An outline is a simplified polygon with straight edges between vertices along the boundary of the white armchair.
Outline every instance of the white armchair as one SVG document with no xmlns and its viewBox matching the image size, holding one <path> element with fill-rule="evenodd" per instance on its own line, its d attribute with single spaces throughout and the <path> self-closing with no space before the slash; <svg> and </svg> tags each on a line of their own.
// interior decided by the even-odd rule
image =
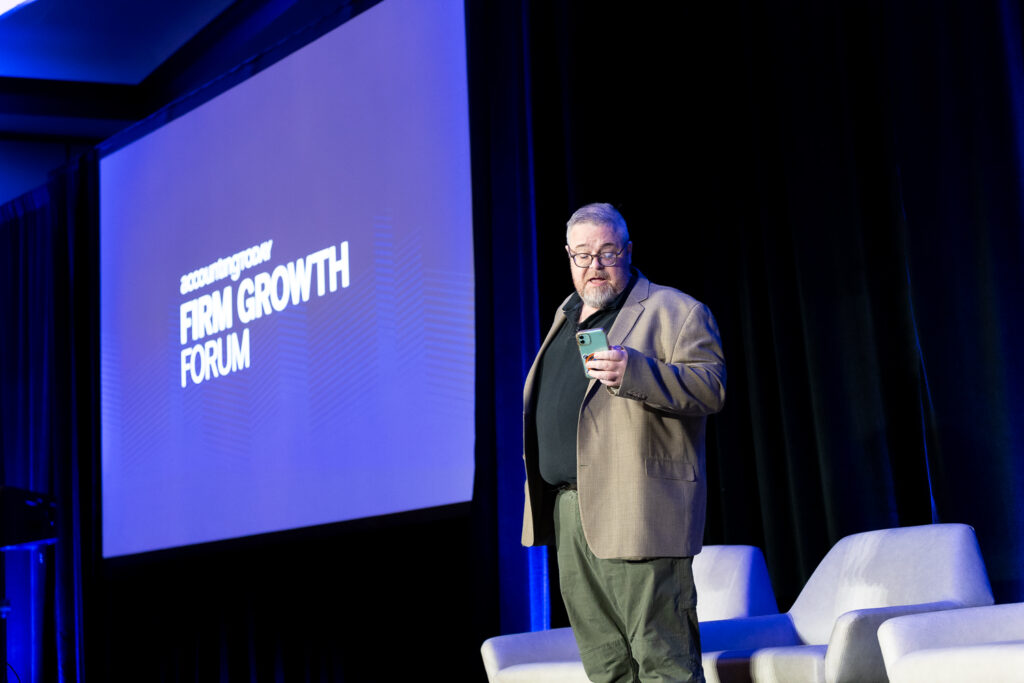
<svg viewBox="0 0 1024 683">
<path fill-rule="evenodd" d="M 880 624 L 895 616 L 966 606 L 987 605 L 994 601 L 973 529 L 963 524 L 936 524 L 859 533 L 841 539 L 822 560 L 787 614 L 701 623 L 704 670 L 708 683 L 748 681 L 759 683 L 868 683 L 888 680 L 876 633 Z"/>
<path fill-rule="evenodd" d="M 725 619 L 751 615 L 777 613 L 777 606 L 762 552 L 757 547 L 733 545 L 708 545 L 694 558 L 693 573 L 698 595 L 697 613 L 700 621 Z M 481 653 L 490 683 L 588 683 L 571 628 L 561 628 L 544 631 L 497 636 L 484 641 Z"/>
<path fill-rule="evenodd" d="M 999 683 L 1024 682 L 1024 602 L 958 609 L 900 617 L 887 621 L 879 628 L 878 637 L 890 683 Z"/>
</svg>

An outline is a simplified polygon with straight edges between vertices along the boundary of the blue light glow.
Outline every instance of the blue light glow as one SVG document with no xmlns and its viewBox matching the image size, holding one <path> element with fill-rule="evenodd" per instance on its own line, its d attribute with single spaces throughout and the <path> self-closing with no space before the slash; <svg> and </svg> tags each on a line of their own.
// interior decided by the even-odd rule
<svg viewBox="0 0 1024 683">
<path fill-rule="evenodd" d="M 550 628 L 550 610 L 547 547 L 542 546 L 528 548 L 530 607 L 530 625 L 531 631 L 546 630 Z"/>
<path fill-rule="evenodd" d="M 21 7 L 32 3 L 35 0 L 0 0 L 0 16 L 4 15 Z"/>
</svg>

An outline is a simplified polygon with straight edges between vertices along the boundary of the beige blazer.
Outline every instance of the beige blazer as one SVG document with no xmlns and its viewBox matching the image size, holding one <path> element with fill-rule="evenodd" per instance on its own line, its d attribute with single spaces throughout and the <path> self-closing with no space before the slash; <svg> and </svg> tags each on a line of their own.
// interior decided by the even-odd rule
<svg viewBox="0 0 1024 683">
<path fill-rule="evenodd" d="M 607 335 L 610 345 L 623 345 L 629 357 L 620 387 L 613 390 L 592 379 L 579 412 L 577 438 L 577 472 L 580 509 L 584 534 L 593 553 L 600 558 L 637 558 L 696 555 L 702 547 L 707 490 L 704 441 L 706 416 L 721 409 L 725 398 L 726 369 L 716 322 L 706 306 L 676 289 L 655 285 L 641 274 Z M 535 359 L 524 386 L 524 458 L 527 475 L 522 544 L 542 545 L 553 543 L 553 494 L 539 474 L 535 420 L 537 363 Z M 561 306 L 537 356 L 543 354 L 566 319 Z"/>
</svg>

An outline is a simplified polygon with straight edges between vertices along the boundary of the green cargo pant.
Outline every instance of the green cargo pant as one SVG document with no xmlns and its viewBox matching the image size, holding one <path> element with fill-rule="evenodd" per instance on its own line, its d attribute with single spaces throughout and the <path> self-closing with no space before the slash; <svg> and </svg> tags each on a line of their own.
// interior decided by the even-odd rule
<svg viewBox="0 0 1024 683">
<path fill-rule="evenodd" d="M 555 533 L 561 592 L 588 677 L 594 682 L 703 682 L 698 624 L 696 614 L 696 594 L 692 574 L 692 557 L 633 560 L 609 560 L 597 558 L 591 551 L 584 537 L 580 519 L 577 490 L 559 492 L 555 507 Z"/>
</svg>

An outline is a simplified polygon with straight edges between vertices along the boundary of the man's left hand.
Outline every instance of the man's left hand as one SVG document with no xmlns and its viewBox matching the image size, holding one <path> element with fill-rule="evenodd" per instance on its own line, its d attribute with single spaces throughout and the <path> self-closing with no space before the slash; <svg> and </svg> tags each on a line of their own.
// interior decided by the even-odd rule
<svg viewBox="0 0 1024 683">
<path fill-rule="evenodd" d="M 619 387 L 625 371 L 628 356 L 622 346 L 612 346 L 608 350 L 595 352 L 587 363 L 587 367 L 591 375 L 605 385 L 614 388 Z"/>
</svg>

